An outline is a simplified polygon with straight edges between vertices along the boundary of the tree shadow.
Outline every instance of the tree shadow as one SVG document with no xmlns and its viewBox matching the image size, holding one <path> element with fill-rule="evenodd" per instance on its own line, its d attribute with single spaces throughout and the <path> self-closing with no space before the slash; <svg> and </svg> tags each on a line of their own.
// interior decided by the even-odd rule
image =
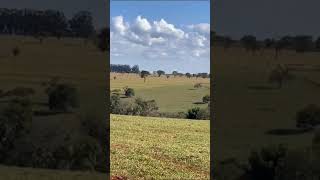
<svg viewBox="0 0 320 180">
<path fill-rule="evenodd" d="M 279 88 L 277 88 L 272 86 L 264 85 L 248 85 L 248 87 L 247 85 L 248 89 L 257 90 L 274 90 Z"/>
<path fill-rule="evenodd" d="M 190 88 L 192 89 L 187 89 L 190 90 L 198 90 L 194 88 Z"/>
<path fill-rule="evenodd" d="M 73 112 L 61 112 L 57 111 L 43 110 L 36 110 L 34 111 L 33 112 L 34 116 L 51 116 L 61 114 L 69 114 Z"/>
<path fill-rule="evenodd" d="M 195 102 L 192 104 L 198 105 L 203 104 L 207 104 L 203 102 Z"/>
<path fill-rule="evenodd" d="M 291 135 L 297 135 L 307 133 L 312 131 L 313 129 L 311 128 L 307 128 L 309 129 L 273 129 L 266 132 L 265 134 L 272 135 L 282 136 Z"/>
</svg>

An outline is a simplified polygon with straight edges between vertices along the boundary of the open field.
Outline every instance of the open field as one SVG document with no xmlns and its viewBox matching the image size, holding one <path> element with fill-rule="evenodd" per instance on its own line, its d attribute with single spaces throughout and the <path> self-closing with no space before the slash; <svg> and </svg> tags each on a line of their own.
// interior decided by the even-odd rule
<svg viewBox="0 0 320 180">
<path fill-rule="evenodd" d="M 98 180 L 105 180 L 109 178 L 106 174 L 94 173 L 86 172 L 74 171 L 76 172 L 64 171 L 51 170 L 43 169 L 23 168 L 13 167 L 4 166 L 0 166 L 0 179 L 3 180 L 89 180 L 93 179 Z"/>
<path fill-rule="evenodd" d="M 207 107 L 207 104 L 201 104 L 203 96 L 210 94 L 210 78 L 197 78 L 175 77 L 171 76 L 169 79 L 164 76 L 158 77 L 153 77 L 151 76 L 147 78 L 146 82 L 144 82 L 144 79 L 137 75 L 133 74 L 129 74 L 111 73 L 110 78 L 110 82 L 111 90 L 116 89 L 121 89 L 126 86 L 134 89 L 137 97 L 141 97 L 145 99 L 150 100 L 154 99 L 159 107 L 159 112 L 185 112 L 189 109 L 193 107 Z M 196 83 L 204 84 L 202 88 L 197 89 L 193 88 Z M 114 81 L 113 77 L 117 77 Z"/>
<path fill-rule="evenodd" d="M 209 121 L 199 121 L 172 119 L 158 118 L 131 116 L 111 115 L 111 131 L 110 135 L 111 143 L 111 150 L 110 154 L 111 160 L 111 173 L 113 177 L 125 177 L 131 179 L 190 179 L 209 179 L 210 161 L 210 134 Z"/>
<path fill-rule="evenodd" d="M 319 83 L 320 81 L 320 53 L 312 53 L 298 54 L 292 51 L 283 51 L 277 60 L 274 56 L 273 50 L 266 50 L 261 54 L 258 52 L 254 55 L 240 48 L 232 48 L 226 51 L 219 47 L 214 47 L 214 58 L 213 63 L 215 75 L 215 95 L 216 105 L 214 110 L 216 117 L 215 117 L 213 133 L 216 138 L 213 151 L 215 152 L 214 158 L 216 162 L 228 158 L 236 158 L 242 161 L 247 160 L 250 150 L 259 149 L 264 146 L 274 144 L 286 144 L 291 148 L 303 148 L 311 145 L 313 132 L 299 133 L 296 128 L 296 122 L 295 118 L 296 112 L 311 103 L 320 105 Z M 290 73 L 294 75 L 294 79 L 284 83 L 282 88 L 278 89 L 268 82 L 268 78 L 271 70 L 275 68 L 277 64 L 286 64 L 290 69 Z"/>
<path fill-rule="evenodd" d="M 32 100 L 35 106 L 34 111 L 42 112 L 35 116 L 34 114 L 30 133 L 17 140 L 16 145 L 19 149 L 29 149 L 31 145 L 38 147 L 46 147 L 50 150 L 64 143 L 66 137 L 69 137 L 71 141 L 86 134 L 81 125 L 81 120 L 88 115 L 95 115 L 100 118 L 105 117 L 105 102 L 104 102 L 106 86 L 106 78 L 105 78 L 107 63 L 106 56 L 90 43 L 86 45 L 83 40 L 77 39 L 69 39 L 69 38 L 58 40 L 54 38 L 45 38 L 42 44 L 36 39 L 32 37 L 10 36 L 0 36 L 0 90 L 7 91 L 17 87 L 23 87 L 35 89 L 35 95 L 33 95 Z M 54 113 L 50 114 L 47 103 L 48 98 L 44 91 L 46 89 L 42 84 L 54 77 L 58 77 L 69 83 L 73 83 L 79 92 L 80 107 L 73 113 Z M 13 47 L 18 47 L 21 53 L 17 56 L 13 56 L 12 51 Z M 7 99 L 0 99 L 0 106 L 7 104 Z M 41 175 L 42 179 L 47 178 Z M 36 174 L 36 169 L 33 174 Z M 3 171 L 1 167 L 0 171 Z"/>
</svg>

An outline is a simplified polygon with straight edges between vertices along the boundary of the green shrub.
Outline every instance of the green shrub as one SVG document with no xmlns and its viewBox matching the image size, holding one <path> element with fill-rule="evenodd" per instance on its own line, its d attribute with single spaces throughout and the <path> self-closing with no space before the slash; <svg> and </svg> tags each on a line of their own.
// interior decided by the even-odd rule
<svg viewBox="0 0 320 180">
<path fill-rule="evenodd" d="M 159 109 L 155 101 L 156 100 L 151 100 L 147 101 L 142 99 L 143 98 L 136 98 L 135 101 L 135 106 L 133 110 L 134 114 L 134 115 L 147 116 L 151 116 L 156 113 L 157 113 L 158 108 Z"/>
<path fill-rule="evenodd" d="M 202 99 L 203 103 L 209 103 L 210 101 L 210 96 L 208 95 L 204 96 Z"/>
<path fill-rule="evenodd" d="M 46 89 L 47 95 L 48 93 L 49 108 L 52 110 L 58 111 L 62 111 L 66 112 L 67 111 L 71 108 L 75 108 L 79 106 L 78 98 L 78 92 L 76 88 L 73 85 L 60 83 L 56 84 L 52 84 Z"/>
<path fill-rule="evenodd" d="M 127 88 L 125 91 L 125 96 L 127 97 L 131 97 L 135 96 L 135 92 L 134 89 L 130 88 Z"/>
<path fill-rule="evenodd" d="M 196 119 L 203 120 L 210 119 L 210 114 L 208 109 L 201 109 L 198 107 L 194 107 L 196 108 L 189 109 L 186 115 L 186 118 L 189 119 Z"/>
<path fill-rule="evenodd" d="M 202 84 L 200 83 L 196 83 L 194 86 L 194 88 L 201 88 L 202 86 Z"/>
<path fill-rule="evenodd" d="M 320 108 L 317 106 L 313 104 L 310 104 L 298 112 L 297 111 L 296 118 L 296 126 L 299 128 L 311 128 L 315 126 L 320 124 Z"/>
<path fill-rule="evenodd" d="M 14 47 L 12 50 L 13 57 L 14 56 L 18 56 L 19 55 L 21 51 L 19 47 Z"/>
</svg>

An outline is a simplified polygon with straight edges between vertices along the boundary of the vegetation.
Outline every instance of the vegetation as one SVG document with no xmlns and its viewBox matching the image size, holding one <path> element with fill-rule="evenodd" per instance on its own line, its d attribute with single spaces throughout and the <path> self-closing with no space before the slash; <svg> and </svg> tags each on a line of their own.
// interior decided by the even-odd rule
<svg viewBox="0 0 320 180">
<path fill-rule="evenodd" d="M 170 177 L 170 179 L 209 179 L 210 173 L 210 164 L 209 160 L 210 152 L 210 138 L 209 121 L 194 121 L 159 118 L 132 116 L 111 115 L 111 130 L 110 134 L 111 144 L 110 152 L 111 164 L 111 171 L 112 177 L 116 177 L 132 179 L 148 178 L 163 179 Z"/>
</svg>

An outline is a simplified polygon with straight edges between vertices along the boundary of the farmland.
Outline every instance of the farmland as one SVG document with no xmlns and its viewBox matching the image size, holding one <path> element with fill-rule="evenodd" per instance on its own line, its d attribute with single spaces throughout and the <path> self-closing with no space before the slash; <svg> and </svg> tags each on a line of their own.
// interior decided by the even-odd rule
<svg viewBox="0 0 320 180">
<path fill-rule="evenodd" d="M 90 42 L 86 43 L 82 39 L 70 38 L 63 38 L 59 40 L 55 38 L 46 38 L 41 42 L 33 37 L 13 36 L 0 36 L 0 78 L 1 84 L 0 88 L 4 93 L 18 87 L 31 88 L 36 92 L 31 96 L 34 114 L 29 132 L 15 141 L 15 148 L 9 152 L 13 154 L 25 153 L 29 151 L 33 151 L 33 148 L 43 148 L 50 152 L 62 145 L 74 142 L 80 138 L 88 136 L 86 131 L 82 125 L 83 121 L 89 117 L 102 120 L 105 115 L 105 103 L 104 98 L 106 87 L 105 69 L 107 66 L 105 55 Z M 68 113 L 58 113 L 50 112 L 48 105 L 48 97 L 45 91 L 46 87 L 43 84 L 55 77 L 59 77 L 63 82 L 74 84 L 79 94 L 79 107 Z M 18 169 L 12 168 L 12 171 L 7 171 L 6 176 L 16 178 L 9 173 L 18 173 L 18 179 L 20 172 L 26 172 L 31 179 L 37 179 L 40 175 L 37 175 L 38 169 Z M 1 97 L 0 109 L 8 104 L 9 98 Z M 42 174 L 41 179 L 45 178 L 61 177 L 54 171 L 46 177 Z M 12 53 L 14 48 L 18 48 L 20 52 L 16 56 Z M 72 173 L 61 173 L 72 179 Z M 11 168 L 3 167 L 0 171 L 4 171 Z M 89 174 L 82 177 L 89 178 Z M 108 177 L 102 174 L 100 176 Z M 76 172 L 73 176 L 77 176 Z"/>
<path fill-rule="evenodd" d="M 209 179 L 210 139 L 210 134 L 209 121 L 199 121 L 172 119 L 116 115 L 111 115 L 111 132 L 110 136 L 111 142 L 111 150 L 110 154 L 111 160 L 111 172 L 113 177 L 119 177 L 133 179 L 144 179 L 148 178 L 159 179 Z"/>
<path fill-rule="evenodd" d="M 243 48 L 235 47 L 226 50 L 221 47 L 214 47 L 214 61 L 212 61 L 214 67 L 216 88 L 215 101 L 216 99 L 214 130 L 215 143 L 213 151 L 215 152 L 214 161 L 218 163 L 223 160 L 231 158 L 235 158 L 246 163 L 251 150 L 258 150 L 267 145 L 287 144 L 291 149 L 298 149 L 310 147 L 312 143 L 313 131 L 307 132 L 299 132 L 296 127 L 296 113 L 307 105 L 312 104 L 320 105 L 319 84 L 320 80 L 319 61 L 320 54 L 318 52 L 298 53 L 293 51 L 283 50 L 277 60 L 274 57 L 274 49 L 266 50 L 253 54 L 245 51 Z M 278 64 L 286 65 L 289 69 L 289 72 L 295 77 L 291 80 L 284 82 L 282 88 L 275 88 L 268 80 L 271 70 L 275 68 Z"/>
<path fill-rule="evenodd" d="M 157 103 L 159 107 L 159 111 L 164 112 L 186 112 L 189 108 L 196 107 L 200 107 L 202 108 L 207 107 L 207 104 L 201 104 L 203 96 L 210 94 L 210 79 L 206 78 L 198 78 L 176 77 L 171 76 L 170 78 L 163 76 L 159 77 L 153 76 L 147 78 L 146 82 L 144 82 L 144 79 L 135 74 L 131 74 L 111 73 L 110 80 L 111 90 L 118 89 L 122 90 L 123 87 L 127 86 L 131 88 L 135 89 L 137 97 L 141 97 L 145 99 L 154 99 Z M 199 83 L 203 84 L 203 87 L 198 89 L 194 88 L 195 83 Z M 116 79 L 113 78 L 116 77 Z"/>
</svg>

